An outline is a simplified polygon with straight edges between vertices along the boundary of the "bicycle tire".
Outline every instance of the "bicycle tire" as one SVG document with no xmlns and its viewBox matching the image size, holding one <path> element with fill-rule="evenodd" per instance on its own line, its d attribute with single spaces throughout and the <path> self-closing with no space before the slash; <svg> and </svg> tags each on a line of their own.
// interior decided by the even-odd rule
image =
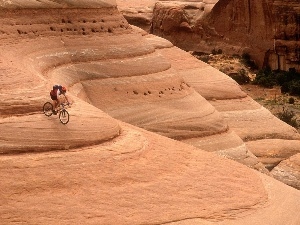
<svg viewBox="0 0 300 225">
<path fill-rule="evenodd" d="M 62 109 L 59 114 L 59 119 L 62 124 L 67 124 L 69 121 L 69 114 L 67 110 L 63 109 Z"/>
<path fill-rule="evenodd" d="M 45 115 L 49 117 L 50 116 L 53 114 L 53 107 L 52 103 L 48 102 L 46 102 L 43 106 L 43 111 Z"/>
</svg>

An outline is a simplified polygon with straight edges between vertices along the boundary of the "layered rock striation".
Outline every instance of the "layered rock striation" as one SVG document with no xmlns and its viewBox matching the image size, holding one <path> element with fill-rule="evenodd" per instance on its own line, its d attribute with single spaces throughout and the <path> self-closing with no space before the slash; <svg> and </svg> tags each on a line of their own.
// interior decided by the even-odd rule
<svg viewBox="0 0 300 225">
<path fill-rule="evenodd" d="M 264 1 L 254 5 L 251 1 L 205 1 L 201 2 L 185 1 L 157 1 L 154 6 L 152 26 L 152 32 L 168 39 L 177 46 L 185 49 L 210 52 L 214 49 L 221 49 L 234 54 L 250 50 L 249 45 L 257 60 L 262 66 L 265 62 L 270 65 L 275 61 L 277 68 L 270 66 L 276 70 L 280 65 L 287 65 L 283 59 L 284 52 L 279 56 L 280 43 L 279 36 L 273 40 L 274 34 L 274 26 L 277 26 L 280 20 L 275 15 L 284 15 L 284 7 L 289 13 L 289 21 L 297 23 L 296 15 L 298 2 L 285 3 Z M 160 47 L 160 51 L 173 62 L 172 67 L 176 69 L 193 88 L 220 112 L 230 127 L 246 144 L 247 153 L 253 152 L 270 171 L 281 161 L 298 152 L 299 136 L 297 132 L 273 116 L 265 109 L 248 97 L 231 81 L 225 81 L 223 74 L 195 60 L 190 60 L 187 53 L 181 52 L 178 57 L 172 47 L 164 48 Z M 194 138 L 187 142 L 199 146 L 204 145 L 207 150 L 212 148 Z M 288 35 L 292 44 L 297 38 L 297 32 L 294 28 L 295 35 Z M 126 2 L 130 7 L 134 7 L 130 2 Z M 266 148 L 260 143 L 268 143 Z M 286 25 L 280 29 L 288 30 Z M 277 154 L 271 155 L 267 152 L 275 152 Z M 280 69 L 288 69 L 292 67 L 284 67 Z M 268 46 L 271 50 L 265 51 Z M 284 151 L 291 153 L 285 155 Z M 240 158 L 236 153 L 235 158 Z M 123 3 L 121 9 L 125 8 Z M 290 25 L 287 27 L 296 27 Z M 184 59 L 180 58 L 185 55 Z"/>
</svg>

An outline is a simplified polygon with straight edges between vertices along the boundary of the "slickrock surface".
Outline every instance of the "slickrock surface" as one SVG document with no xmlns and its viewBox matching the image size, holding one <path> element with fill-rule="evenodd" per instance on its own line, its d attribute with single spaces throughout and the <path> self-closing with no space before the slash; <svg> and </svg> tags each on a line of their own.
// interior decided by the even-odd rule
<svg viewBox="0 0 300 225">
<path fill-rule="evenodd" d="M 62 0 L 64 1 L 58 0 L 2 0 L 0 3 L 0 7 L 4 9 L 8 9 L 39 8 L 91 8 L 109 8 L 116 5 L 115 0 L 78 0 L 74 1 L 70 0 Z"/>
<path fill-rule="evenodd" d="M 300 154 L 298 153 L 285 160 L 280 162 L 272 171 L 271 174 L 277 179 L 285 183 L 298 189 L 300 189 L 300 172 L 299 174 L 300 168 Z"/>
<path fill-rule="evenodd" d="M 280 162 L 290 157 L 299 153 L 299 140 L 290 140 L 276 139 L 278 140 L 272 139 L 261 139 L 263 140 L 252 141 L 246 142 L 247 147 L 260 159 L 258 160 L 271 169 L 278 165 Z"/>
<path fill-rule="evenodd" d="M 249 168 L 241 163 L 265 172 L 265 168 L 247 148 L 245 142 L 250 133 L 234 123 L 226 101 L 234 105 L 240 101 L 235 113 L 246 121 L 250 118 L 244 111 L 265 112 L 254 104 L 233 80 L 191 57 L 167 41 L 132 28 L 119 12 L 114 1 L 84 1 L 73 2 L 39 1 L 1 1 L 0 22 L 1 26 L 0 79 L 1 90 L 0 117 L 0 224 L 143 224 L 256 224 L 261 221 L 265 224 L 281 224 L 287 221 L 291 224 L 300 224 L 300 195 L 299 191 L 255 170 Z M 70 122 L 63 126 L 56 116 L 46 117 L 41 112 L 42 105 L 49 100 L 49 92 L 55 82 L 67 85 L 69 98 L 74 102 L 69 110 Z M 263 130 L 263 135 L 268 134 L 296 141 L 298 137 L 294 130 L 276 121 L 275 128 Z M 255 124 L 265 120 L 267 126 L 276 120 L 265 116 Z M 283 126 L 284 130 L 280 134 L 278 126 Z M 232 158 L 240 163 L 225 158 Z M 260 136 L 259 132 L 252 136 Z"/>
<path fill-rule="evenodd" d="M 298 224 L 300 217 L 295 211 L 300 204 L 295 201 L 300 198 L 299 192 L 240 164 L 217 157 L 213 154 L 204 152 L 181 143 L 131 127 L 125 124 L 121 124 L 123 129 L 121 134 L 113 140 L 100 145 L 84 148 L 79 150 L 7 156 L 1 156 L 1 212 L 1 224 L 8 224 L 18 221 L 29 224 L 35 223 L 54 224 L 84 223 L 89 224 L 99 223 L 104 224 L 121 224 L 170 223 L 174 221 L 184 223 L 188 220 L 197 219 L 219 222 L 224 220 L 236 224 L 234 220 L 246 220 L 257 213 L 259 219 L 270 213 L 270 221 L 279 221 L 278 215 L 273 217 L 272 210 L 277 209 L 277 213 L 283 214 L 283 218 L 289 217 L 292 224 Z M 280 197 L 284 192 L 286 201 L 279 203 Z M 288 214 L 282 213 L 288 208 Z"/>
<path fill-rule="evenodd" d="M 251 167 L 267 172 L 263 165 L 259 163 L 255 156 L 248 151 L 242 141 L 228 126 L 219 112 L 200 95 L 195 90 L 206 86 L 207 93 L 218 93 L 211 98 L 217 97 L 222 91 L 229 96 L 247 96 L 235 82 L 215 69 L 216 79 L 211 76 L 207 76 L 207 82 L 213 82 L 208 87 L 203 78 L 200 82 L 199 76 L 193 78 L 200 84 L 194 85 L 191 79 L 184 79 L 186 74 L 196 74 L 194 70 L 201 71 L 201 64 L 209 71 L 211 67 L 201 63 L 181 50 L 172 46 L 169 42 L 163 41 L 159 38 L 155 41 L 155 36 L 150 36 L 141 39 L 141 36 L 126 35 L 118 37 L 118 43 L 111 43 L 112 49 L 123 48 L 117 59 L 104 60 L 78 63 L 71 65 L 62 66 L 52 72 L 52 76 L 56 77 L 60 74 L 64 74 L 75 80 L 81 80 L 80 87 L 77 91 L 78 95 L 83 95 L 92 104 L 106 112 L 115 118 L 163 135 L 172 138 L 190 143 L 194 142 L 196 146 L 201 147 L 200 140 L 209 136 L 216 141 L 205 143 L 207 150 L 221 151 L 221 154 L 237 160 Z M 111 50 L 99 47 L 97 51 L 103 52 L 102 55 L 109 55 Z M 227 145 L 219 145 L 220 137 L 229 138 Z M 120 54 L 129 53 L 131 58 L 119 60 Z M 233 88 L 225 91 L 224 82 Z M 184 66 L 180 67 L 181 61 L 186 57 Z M 186 81 L 196 87 L 191 88 Z M 101 45 L 100 39 L 96 45 Z M 176 63 L 172 57 L 178 59 Z M 209 95 L 202 94 L 209 99 Z"/>
<path fill-rule="evenodd" d="M 226 152 L 227 156 L 252 167 L 257 168 L 262 171 L 264 170 L 252 153 L 260 158 L 260 160 L 269 170 L 279 163 L 277 156 L 277 160 L 263 158 L 260 144 L 267 139 L 268 145 L 263 151 L 272 151 L 274 146 L 279 149 L 290 152 L 291 146 L 293 146 L 293 154 L 299 153 L 299 135 L 296 130 L 281 121 L 275 117 L 267 110 L 246 95 L 235 82 L 217 70 L 209 66 L 190 57 L 188 53 L 179 50 L 174 47 L 160 45 L 158 51 L 165 57 L 170 60 L 172 67 L 186 82 L 202 96 L 206 99 L 220 112 L 221 116 L 234 132 L 229 131 L 224 137 L 229 140 L 231 144 L 235 146 L 234 151 L 222 142 L 216 141 L 209 141 L 210 145 L 202 141 L 200 136 L 190 138 L 186 137 L 179 139 L 209 151 L 215 150 L 220 153 Z M 217 23 L 215 22 L 224 19 L 233 9 L 234 14 L 241 15 L 234 18 L 237 22 L 236 27 L 229 33 L 232 40 L 239 39 L 240 35 L 244 35 L 245 24 L 251 24 L 249 32 L 254 35 L 258 36 L 264 31 L 256 26 L 263 26 L 257 23 L 257 19 L 263 17 L 263 12 L 270 6 L 265 2 L 259 3 L 263 6 L 249 9 L 245 6 L 249 3 L 244 2 L 240 5 L 235 1 L 216 1 L 202 2 L 180 1 L 156 1 L 153 20 L 153 32 L 169 39 L 174 43 L 187 49 L 189 44 L 184 42 L 188 40 L 192 46 L 202 41 L 196 40 L 192 41 L 194 36 L 191 32 L 195 32 L 196 26 L 202 26 L 203 35 L 220 36 L 214 30 L 199 22 L 205 18 L 205 14 L 210 15 L 209 18 L 216 23 L 215 25 L 225 32 L 228 25 L 222 27 L 222 22 Z M 201 43 L 201 51 L 206 51 L 205 48 L 212 48 L 216 44 L 210 45 Z M 262 42 L 259 43 L 263 48 L 267 46 L 264 41 L 268 42 L 268 38 L 264 37 Z M 235 136 L 236 134 L 247 144 L 244 146 L 236 143 L 241 143 Z M 283 7 L 279 1 L 275 3 L 277 12 Z M 271 22 L 266 20 L 271 17 L 272 12 L 269 10 L 265 23 Z M 204 10 L 201 15 L 196 13 L 200 10 L 200 4 Z M 134 8 L 134 2 L 128 2 L 128 7 Z M 220 14 L 225 16 L 221 18 L 215 18 L 212 16 Z M 141 32 L 145 37 L 150 36 L 153 40 L 153 36 Z M 120 8 L 123 10 L 125 6 L 124 0 Z M 221 146 L 225 146 L 222 151 L 218 151 Z M 211 135 L 210 137 L 216 137 L 220 140 L 219 136 Z M 147 2 L 144 7 L 148 6 L 151 3 Z M 188 31 L 186 26 L 190 26 L 190 32 Z M 142 8 L 142 3 L 139 3 L 139 8 Z M 241 13 L 244 9 L 247 13 L 245 14 Z M 291 3 L 291 7 L 298 4 Z M 256 13 L 258 18 L 253 17 Z M 295 17 L 293 13 L 291 20 Z M 250 141 L 249 146 L 246 142 Z M 212 9 L 212 15 L 209 14 Z M 244 16 L 248 18 L 243 20 Z M 175 31 L 176 35 L 172 36 Z M 278 157 L 282 160 L 286 159 Z M 236 13 L 234 10 L 236 6 Z"/>
</svg>

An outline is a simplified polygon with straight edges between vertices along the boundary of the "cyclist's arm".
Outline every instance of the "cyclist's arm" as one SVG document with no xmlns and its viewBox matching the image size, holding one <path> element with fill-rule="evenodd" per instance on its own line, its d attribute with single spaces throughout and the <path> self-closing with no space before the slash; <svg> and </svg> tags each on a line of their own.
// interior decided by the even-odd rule
<svg viewBox="0 0 300 225">
<path fill-rule="evenodd" d="M 67 98 L 66 94 L 63 94 L 68 104 L 70 104 L 68 97 Z"/>
</svg>

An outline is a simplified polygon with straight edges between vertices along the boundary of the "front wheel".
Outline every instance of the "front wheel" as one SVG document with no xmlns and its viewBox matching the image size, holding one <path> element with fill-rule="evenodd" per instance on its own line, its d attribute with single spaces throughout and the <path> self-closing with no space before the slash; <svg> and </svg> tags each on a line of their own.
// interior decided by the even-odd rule
<svg viewBox="0 0 300 225">
<path fill-rule="evenodd" d="M 45 115 L 49 117 L 50 116 L 53 114 L 53 106 L 50 102 L 46 102 L 43 106 L 43 111 Z"/>
<path fill-rule="evenodd" d="M 61 110 L 59 114 L 59 118 L 62 124 L 67 124 L 69 121 L 69 112 L 68 114 L 67 110 L 63 109 L 64 110 Z"/>
</svg>

